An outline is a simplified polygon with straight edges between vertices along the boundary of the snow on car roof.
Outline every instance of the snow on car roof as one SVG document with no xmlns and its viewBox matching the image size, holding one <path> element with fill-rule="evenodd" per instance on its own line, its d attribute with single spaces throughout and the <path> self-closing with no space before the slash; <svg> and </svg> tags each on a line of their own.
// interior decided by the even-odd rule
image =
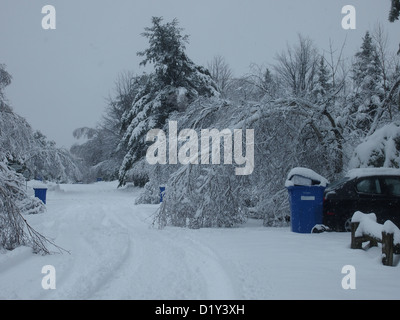
<svg viewBox="0 0 400 320">
<path fill-rule="evenodd" d="M 358 168 L 349 170 L 345 176 L 346 177 L 352 178 L 368 176 L 375 175 L 399 175 L 400 177 L 400 169 L 390 168 L 386 168 L 380 167 L 382 168 Z"/>
</svg>

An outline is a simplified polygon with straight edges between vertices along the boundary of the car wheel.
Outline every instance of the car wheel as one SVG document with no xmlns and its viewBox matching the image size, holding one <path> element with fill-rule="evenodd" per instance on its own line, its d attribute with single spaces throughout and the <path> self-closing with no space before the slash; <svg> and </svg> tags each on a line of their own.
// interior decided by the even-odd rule
<svg viewBox="0 0 400 320">
<path fill-rule="evenodd" d="M 347 218 L 349 219 L 345 220 L 344 225 L 344 230 L 347 232 L 351 232 L 351 218 Z"/>
</svg>

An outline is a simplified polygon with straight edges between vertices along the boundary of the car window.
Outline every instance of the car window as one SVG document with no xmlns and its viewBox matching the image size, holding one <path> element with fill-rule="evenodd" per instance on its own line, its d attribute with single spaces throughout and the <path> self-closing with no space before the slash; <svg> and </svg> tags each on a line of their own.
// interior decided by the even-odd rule
<svg viewBox="0 0 400 320">
<path fill-rule="evenodd" d="M 374 177 L 368 177 L 370 178 L 365 178 L 359 181 L 356 186 L 357 191 L 361 193 L 376 194 L 382 194 L 381 189 L 379 181 L 379 179 Z"/>
<path fill-rule="evenodd" d="M 400 196 L 400 178 L 390 177 L 386 177 L 385 179 L 384 177 L 384 182 L 387 192 L 389 195 Z"/>
<path fill-rule="evenodd" d="M 351 179 L 349 177 L 345 177 L 335 181 L 327 186 L 327 190 L 332 190 L 336 189 L 340 187 L 348 181 Z"/>
</svg>

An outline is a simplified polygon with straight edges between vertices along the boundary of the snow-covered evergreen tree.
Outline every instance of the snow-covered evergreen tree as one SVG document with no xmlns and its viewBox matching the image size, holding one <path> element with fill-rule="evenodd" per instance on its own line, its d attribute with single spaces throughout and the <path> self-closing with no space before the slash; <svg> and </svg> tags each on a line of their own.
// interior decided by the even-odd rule
<svg viewBox="0 0 400 320">
<path fill-rule="evenodd" d="M 389 20 L 390 22 L 394 22 L 394 21 L 399 19 L 400 9 L 400 0 L 391 0 L 391 5 L 389 15 Z"/>
<path fill-rule="evenodd" d="M 355 54 L 355 60 L 352 69 L 352 76 L 354 87 L 354 91 L 351 98 L 354 110 L 357 110 L 356 128 L 363 132 L 367 132 L 376 114 L 384 99 L 384 90 L 382 74 L 380 67 L 379 57 L 376 51 L 376 47 L 368 30 L 363 38 L 363 40 L 360 51 Z"/>
<path fill-rule="evenodd" d="M 316 101 L 320 101 L 325 97 L 332 87 L 331 78 L 329 71 L 326 65 L 324 56 L 321 56 L 317 71 L 316 80 L 315 85 L 313 89 L 313 93 L 315 96 Z"/>
<path fill-rule="evenodd" d="M 149 39 L 149 48 L 137 54 L 145 58 L 140 64 L 145 65 L 149 63 L 153 64 L 155 69 L 134 99 L 132 106 L 123 116 L 122 128 L 124 136 L 119 147 L 127 150 L 119 174 L 120 185 L 125 184 L 127 171 L 144 156 L 146 149 L 145 136 L 150 129 L 161 129 L 172 112 L 185 110 L 188 104 L 201 96 L 212 96 L 218 94 L 216 86 L 207 69 L 193 63 L 187 56 L 185 52 L 185 45 L 188 40 L 187 36 L 181 34 L 182 29 L 178 27 L 178 22 L 175 18 L 172 22 L 163 24 L 163 19 L 159 17 L 152 17 L 152 27 L 147 27 L 142 35 Z"/>
</svg>

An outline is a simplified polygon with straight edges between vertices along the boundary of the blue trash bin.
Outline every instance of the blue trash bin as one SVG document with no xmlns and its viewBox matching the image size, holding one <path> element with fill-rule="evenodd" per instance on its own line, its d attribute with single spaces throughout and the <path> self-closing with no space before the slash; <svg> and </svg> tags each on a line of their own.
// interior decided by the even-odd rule
<svg viewBox="0 0 400 320">
<path fill-rule="evenodd" d="M 325 188 L 324 186 L 302 186 L 296 185 L 294 186 L 289 186 L 288 188 L 291 213 L 291 231 L 298 233 L 311 233 L 314 226 L 318 224 L 322 224 L 323 208 L 323 196 Z"/>
<path fill-rule="evenodd" d="M 165 196 L 165 188 L 166 190 L 165 186 L 161 186 L 159 187 L 160 191 L 160 203 L 164 202 L 163 201 L 163 197 Z"/>
<path fill-rule="evenodd" d="M 46 203 L 46 196 L 47 188 L 34 188 L 35 197 L 39 198 L 45 205 Z"/>
</svg>

